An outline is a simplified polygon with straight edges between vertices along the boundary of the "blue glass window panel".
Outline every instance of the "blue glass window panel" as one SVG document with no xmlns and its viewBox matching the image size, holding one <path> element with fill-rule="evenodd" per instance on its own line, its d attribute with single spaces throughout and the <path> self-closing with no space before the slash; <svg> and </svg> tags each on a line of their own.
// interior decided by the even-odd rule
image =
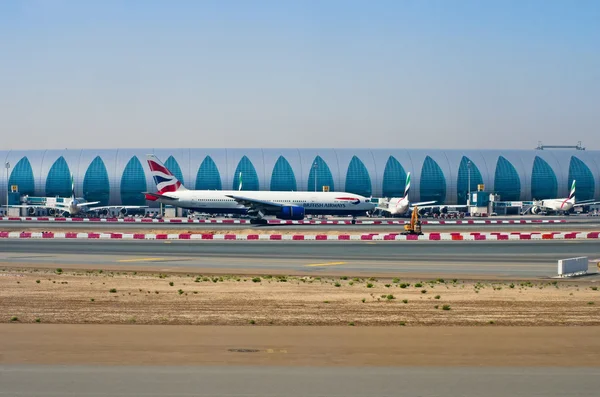
<svg viewBox="0 0 600 397">
<path fill-rule="evenodd" d="M 422 166 L 420 182 L 420 197 L 421 201 L 436 201 L 436 204 L 443 204 L 446 196 L 446 182 L 444 174 L 438 164 L 431 157 L 427 156 Z"/>
<path fill-rule="evenodd" d="M 570 160 L 568 186 L 568 191 L 570 191 L 571 184 L 573 180 L 576 180 L 576 194 L 575 196 L 577 201 L 589 200 L 594 199 L 595 189 L 595 184 L 594 177 L 591 171 L 583 161 L 573 155 Z"/>
<path fill-rule="evenodd" d="M 495 173 L 494 184 L 495 193 L 499 195 L 502 201 L 517 201 L 520 199 L 521 189 L 521 182 L 518 173 L 512 163 L 502 156 L 500 156 L 497 161 Z"/>
<path fill-rule="evenodd" d="M 45 190 L 48 197 L 53 197 L 57 196 L 62 197 L 70 197 L 72 192 L 71 174 L 68 165 L 63 156 L 60 156 L 54 163 L 50 169 L 47 177 Z"/>
<path fill-rule="evenodd" d="M 367 197 L 371 197 L 371 181 L 370 176 L 364 164 L 357 156 L 353 156 L 347 170 L 345 185 L 346 186 L 345 191 Z"/>
<path fill-rule="evenodd" d="M 195 184 L 197 190 L 222 190 L 222 184 L 220 174 L 216 165 L 212 158 L 210 156 L 206 156 L 199 168 L 197 173 L 196 180 L 196 186 Z"/>
<path fill-rule="evenodd" d="M 398 160 L 394 157 L 390 156 L 386 164 L 383 177 L 383 196 L 388 198 L 397 197 L 403 197 L 406 183 L 406 172 Z"/>
<path fill-rule="evenodd" d="M 182 172 L 180 167 L 178 163 L 173 156 L 169 156 L 169 157 L 165 163 L 165 167 L 184 185 L 184 180 Z"/>
<path fill-rule="evenodd" d="M 544 160 L 538 156 L 536 156 L 534 162 L 531 178 L 531 186 L 532 198 L 537 200 L 557 198 L 557 179 L 555 174 L 549 164 Z"/>
<path fill-rule="evenodd" d="M 121 203 L 124 205 L 145 205 L 145 199 L 143 192 L 147 191 L 146 179 L 144 171 L 139 159 L 135 156 L 133 156 L 126 165 L 122 175 L 120 188 L 121 196 Z"/>
<path fill-rule="evenodd" d="M 110 190 L 109 177 L 104 163 L 100 156 L 96 156 L 89 166 L 86 171 L 83 182 L 83 198 L 89 202 L 94 202 L 98 201 L 100 205 L 105 206 L 109 204 Z"/>
<path fill-rule="evenodd" d="M 297 191 L 297 185 L 295 176 L 292 168 L 288 161 L 281 155 L 274 166 L 273 171 L 271 176 L 270 189 L 272 191 Z"/>
<path fill-rule="evenodd" d="M 9 179 L 8 188 L 13 185 L 17 185 L 19 193 L 23 195 L 35 195 L 35 190 L 34 177 L 31 165 L 27 157 L 22 157 L 12 169 Z"/>
<path fill-rule="evenodd" d="M 323 186 L 328 186 L 330 191 L 335 191 L 335 189 L 332 174 L 327 164 L 320 156 L 316 156 L 316 157 L 312 164 L 308 179 L 307 191 L 322 191 Z"/>
<path fill-rule="evenodd" d="M 458 171 L 457 186 L 457 204 L 465 204 L 467 203 L 469 187 L 469 168 L 468 164 L 470 159 L 463 155 Z M 470 192 L 477 192 L 477 184 L 483 184 L 483 180 L 480 171 L 473 161 L 471 161 L 470 172 Z"/>
<path fill-rule="evenodd" d="M 242 186 L 242 190 L 247 191 L 255 191 L 259 190 L 259 182 L 257 173 L 254 166 L 247 156 L 243 156 L 239 162 L 236 168 L 232 185 L 232 190 L 238 190 L 239 186 L 240 174 L 241 172 Z"/>
</svg>

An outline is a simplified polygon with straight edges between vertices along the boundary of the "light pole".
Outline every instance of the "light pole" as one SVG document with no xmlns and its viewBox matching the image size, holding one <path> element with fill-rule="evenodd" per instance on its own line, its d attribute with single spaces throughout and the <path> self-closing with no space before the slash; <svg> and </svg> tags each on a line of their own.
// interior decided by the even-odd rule
<svg viewBox="0 0 600 397">
<path fill-rule="evenodd" d="M 10 163 L 8 162 L 5 163 L 6 173 L 6 214 L 4 215 L 8 216 L 9 196 L 9 175 Z"/>
<path fill-rule="evenodd" d="M 470 208 L 470 199 L 471 197 L 470 194 L 471 191 L 470 180 L 471 163 L 470 159 L 467 164 L 468 170 L 468 197 L 467 204 Z"/>
<path fill-rule="evenodd" d="M 315 161 L 313 165 L 314 173 L 314 177 L 315 181 L 314 186 L 315 192 L 317 192 L 317 171 L 318 165 L 316 161 Z"/>
</svg>

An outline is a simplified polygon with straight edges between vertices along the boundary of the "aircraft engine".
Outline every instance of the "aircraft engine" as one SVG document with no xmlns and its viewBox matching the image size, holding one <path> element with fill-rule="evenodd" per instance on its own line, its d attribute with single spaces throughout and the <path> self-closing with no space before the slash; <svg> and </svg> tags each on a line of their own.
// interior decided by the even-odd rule
<svg viewBox="0 0 600 397">
<path fill-rule="evenodd" d="M 100 209 L 100 214 L 104 216 L 108 216 L 110 213 L 108 209 L 102 209 L 101 211 Z"/>
<path fill-rule="evenodd" d="M 448 211 L 448 207 L 444 206 L 441 206 L 439 209 L 440 213 L 442 213 L 446 214 Z"/>
<path fill-rule="evenodd" d="M 533 206 L 531 209 L 531 213 L 535 215 L 539 214 L 540 212 L 540 207 L 536 206 Z"/>
<path fill-rule="evenodd" d="M 128 212 L 126 208 L 121 208 L 119 212 L 120 212 L 120 214 L 124 216 L 127 215 Z"/>
<path fill-rule="evenodd" d="M 55 209 L 50 208 L 49 210 L 48 208 L 48 215 L 52 216 L 56 215 L 56 213 Z"/>
<path fill-rule="evenodd" d="M 28 215 L 31 215 L 29 216 L 35 215 L 36 212 L 35 208 L 31 207 L 30 206 L 27 210 Z"/>
<path fill-rule="evenodd" d="M 305 216 L 305 211 L 303 207 L 297 206 L 285 206 L 287 207 L 282 207 L 280 212 L 276 215 L 278 219 L 289 220 L 303 220 Z"/>
</svg>

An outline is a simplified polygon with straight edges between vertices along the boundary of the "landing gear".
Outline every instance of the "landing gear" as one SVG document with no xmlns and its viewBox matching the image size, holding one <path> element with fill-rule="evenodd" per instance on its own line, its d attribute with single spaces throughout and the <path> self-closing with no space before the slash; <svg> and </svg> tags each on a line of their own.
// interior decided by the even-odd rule
<svg viewBox="0 0 600 397">
<path fill-rule="evenodd" d="M 351 224 L 354 225 L 356 224 L 356 219 L 354 216 L 351 221 Z"/>
</svg>

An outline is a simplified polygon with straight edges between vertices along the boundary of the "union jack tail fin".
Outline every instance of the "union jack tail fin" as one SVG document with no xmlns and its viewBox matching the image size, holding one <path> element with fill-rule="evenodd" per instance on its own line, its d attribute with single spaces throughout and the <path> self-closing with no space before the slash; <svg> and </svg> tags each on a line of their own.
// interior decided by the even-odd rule
<svg viewBox="0 0 600 397">
<path fill-rule="evenodd" d="M 181 183 L 165 166 L 156 156 L 149 154 L 147 156 L 147 161 L 157 188 L 158 192 L 160 195 L 171 192 L 187 190 Z"/>
<path fill-rule="evenodd" d="M 410 187 L 410 172 L 407 173 L 405 188 L 404 194 L 404 198 L 408 198 L 409 191 Z"/>
</svg>

